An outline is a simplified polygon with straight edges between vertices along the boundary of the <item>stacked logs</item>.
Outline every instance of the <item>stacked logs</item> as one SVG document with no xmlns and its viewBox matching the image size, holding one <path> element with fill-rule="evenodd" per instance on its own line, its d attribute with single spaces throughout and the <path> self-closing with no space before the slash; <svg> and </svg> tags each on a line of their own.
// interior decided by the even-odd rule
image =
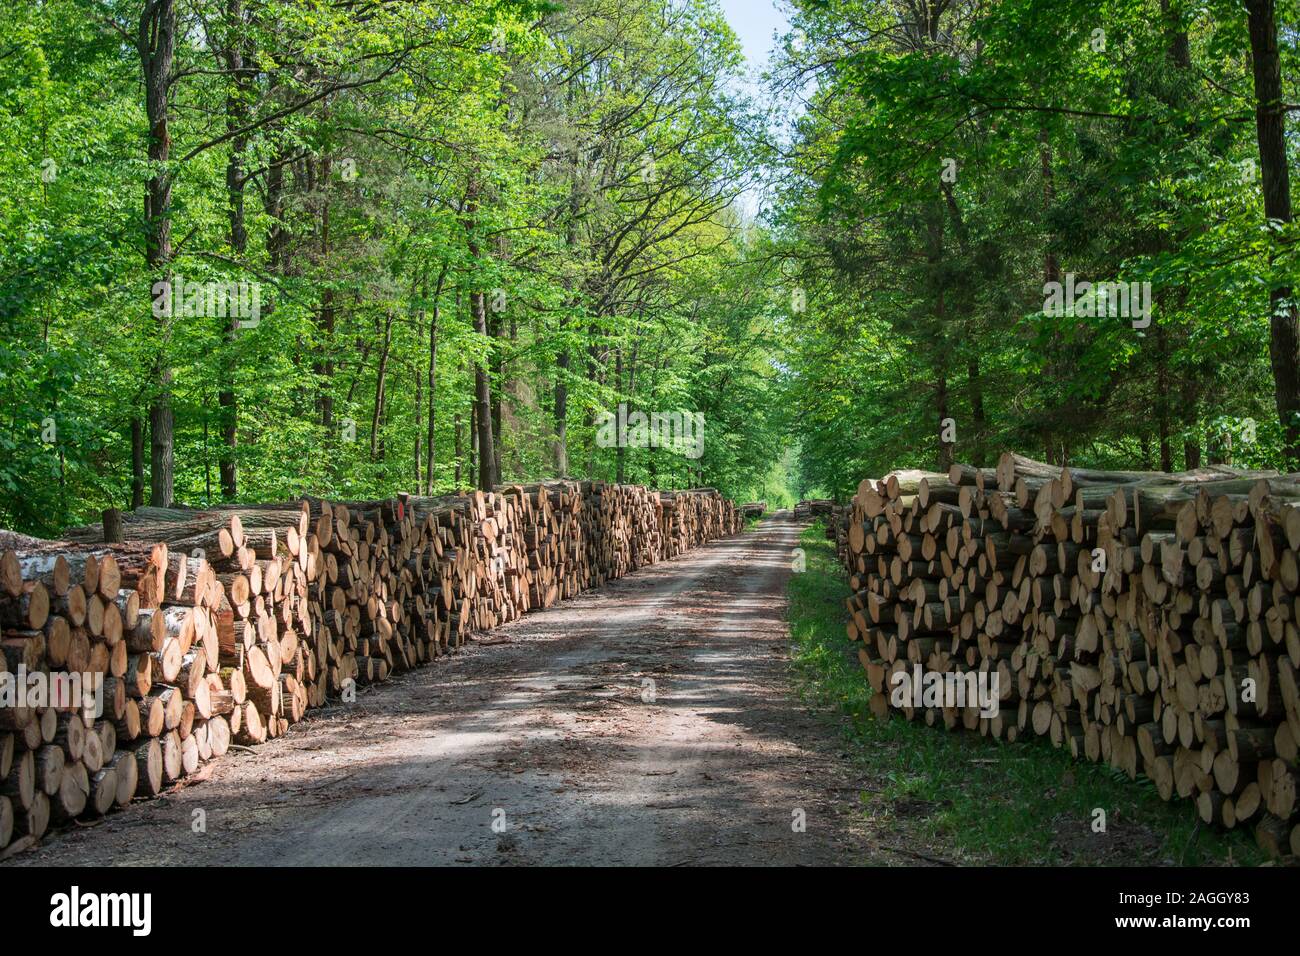
<svg viewBox="0 0 1300 956">
<path fill-rule="evenodd" d="M 232 742 L 257 744 L 286 732 L 306 711 L 453 650 L 473 635 L 744 527 L 733 504 L 711 488 L 672 493 L 598 482 L 556 481 L 434 498 L 411 497 L 359 502 L 305 501 L 196 510 L 146 508 L 113 518 L 129 544 L 104 544 L 100 528 L 75 528 L 59 543 L 0 533 L 0 688 L 14 697 L 20 674 L 97 675 L 102 678 L 102 708 L 82 708 L 82 698 L 0 700 L 0 851 L 11 843 L 32 846 L 53 823 L 101 815 L 136 798 L 153 796 L 226 752 Z"/>
<path fill-rule="evenodd" d="M 897 708 L 908 718 L 1008 739 L 1040 734 L 1080 758 L 1107 763 L 1131 777 L 1148 776 L 1164 799 L 1192 798 L 1203 821 L 1223 827 L 1254 826 L 1259 844 L 1273 854 L 1300 853 L 1298 745 L 1300 741 L 1300 477 L 1216 467 L 1175 474 L 1068 469 L 1005 453 L 994 470 L 954 465 L 947 475 L 905 470 L 861 483 L 848 510 L 845 559 L 850 578 L 848 635 L 862 643 L 858 653 L 874 691 L 870 704 L 877 716 Z M 999 699 L 995 713 L 910 691 L 917 675 L 944 675 L 973 689 L 982 674 Z"/>
<path fill-rule="evenodd" d="M 199 741 L 211 739 L 183 678 L 187 655 L 200 653 L 211 640 L 211 618 L 195 595 L 204 593 L 210 576 L 202 573 L 185 584 L 166 576 L 166 548 L 108 547 L 76 553 L 38 543 L 20 552 L 6 551 L 0 556 L 0 671 L 8 678 L 0 692 L 0 845 L 16 836 L 34 843 L 50 825 L 82 816 L 98 816 L 138 795 L 159 793 L 165 777 L 178 779 Z M 61 686 L 43 682 L 43 696 L 19 695 L 18 677 L 52 673 L 100 676 L 103 706 L 90 708 L 84 719 L 82 705 L 93 690 L 65 681 Z"/>
<path fill-rule="evenodd" d="M 832 506 L 831 513 L 826 517 L 825 526 L 825 531 L 827 539 L 833 542 L 839 562 L 847 566 L 848 560 L 848 543 L 849 525 L 852 515 L 852 507 L 837 504 Z"/>
</svg>

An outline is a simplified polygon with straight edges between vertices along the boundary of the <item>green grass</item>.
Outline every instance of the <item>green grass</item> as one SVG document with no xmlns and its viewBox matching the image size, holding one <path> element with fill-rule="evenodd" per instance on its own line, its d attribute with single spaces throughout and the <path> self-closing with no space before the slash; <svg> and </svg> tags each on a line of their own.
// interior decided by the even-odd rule
<svg viewBox="0 0 1300 956">
<path fill-rule="evenodd" d="M 866 704 L 871 692 L 857 657 L 858 644 L 845 636 L 847 585 L 820 522 L 807 529 L 800 540 L 807 557 L 806 572 L 792 576 L 789 588 L 793 663 L 798 690 L 809 703 L 838 709 L 848 751 L 876 793 L 863 793 L 863 812 L 880 830 L 903 830 L 926 845 L 926 854 L 962 863 L 1036 864 L 1171 865 L 1254 864 L 1264 859 L 1249 830 L 1221 832 L 1202 825 L 1190 800 L 1163 802 L 1145 777 L 1134 781 L 1104 765 L 1077 761 L 1039 737 L 1010 744 L 967 732 L 951 732 L 895 716 L 874 720 Z M 1100 807 L 1106 811 L 1106 834 L 1092 832 L 1093 810 Z"/>
</svg>

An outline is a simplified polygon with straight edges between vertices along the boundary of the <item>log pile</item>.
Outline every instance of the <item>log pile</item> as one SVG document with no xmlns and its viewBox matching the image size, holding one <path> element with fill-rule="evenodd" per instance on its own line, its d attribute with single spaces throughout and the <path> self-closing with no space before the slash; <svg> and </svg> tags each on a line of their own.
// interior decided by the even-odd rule
<svg viewBox="0 0 1300 956">
<path fill-rule="evenodd" d="M 1177 474 L 1070 470 L 1005 453 L 994 470 L 955 464 L 947 475 L 904 470 L 861 483 L 849 507 L 843 556 L 850 580 L 848 635 L 859 642 L 877 716 L 896 708 L 908 718 L 1011 740 L 1038 734 L 1081 759 L 1107 763 L 1131 777 L 1148 776 L 1164 799 L 1192 799 L 1203 821 L 1223 827 L 1253 826 L 1259 844 L 1274 855 L 1300 854 L 1300 773 L 1297 769 L 1300 712 L 1300 477 L 1216 467 Z M 999 698 L 996 714 L 909 690 L 918 675 L 934 674 L 973 688 L 982 673 Z"/>
<path fill-rule="evenodd" d="M 794 510 L 794 517 L 798 520 L 805 520 L 815 517 L 822 517 L 830 515 L 834 507 L 834 503 L 829 499 L 806 499 L 798 502 Z"/>
<path fill-rule="evenodd" d="M 849 525 L 852 515 L 852 506 L 836 504 L 832 506 L 830 514 L 826 517 L 825 528 L 826 537 L 834 544 L 837 557 L 840 563 L 847 566 L 848 560 L 848 541 Z"/>
<path fill-rule="evenodd" d="M 665 492 L 599 482 L 556 481 L 434 498 L 405 496 L 377 501 L 333 502 L 310 498 L 295 503 L 187 509 L 146 508 L 115 517 L 127 544 L 106 544 L 98 527 L 75 528 L 55 543 L 0 531 L 0 686 L 15 696 L 19 675 L 95 675 L 102 679 L 102 712 L 87 714 L 80 698 L 0 700 L 0 851 L 10 844 L 33 845 L 54 823 L 99 816 L 138 797 L 152 797 L 227 751 L 231 743 L 257 744 L 286 732 L 306 711 L 456 649 L 470 637 L 643 567 L 741 530 L 744 518 L 716 489 Z"/>
<path fill-rule="evenodd" d="M 749 502 L 738 505 L 737 508 L 745 520 L 761 518 L 767 510 L 767 503 L 764 499 L 759 501 Z"/>
</svg>

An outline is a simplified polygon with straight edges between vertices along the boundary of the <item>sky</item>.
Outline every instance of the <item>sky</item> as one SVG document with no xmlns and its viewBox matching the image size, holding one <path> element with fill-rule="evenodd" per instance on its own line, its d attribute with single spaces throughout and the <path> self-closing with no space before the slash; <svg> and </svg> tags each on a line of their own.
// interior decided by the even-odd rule
<svg viewBox="0 0 1300 956">
<path fill-rule="evenodd" d="M 719 0 L 719 4 L 728 22 L 739 38 L 749 66 L 748 92 L 757 99 L 763 98 L 758 75 L 767 65 L 770 52 L 776 44 L 775 35 L 784 34 L 790 26 L 784 10 L 777 7 L 780 0 Z M 739 197 L 739 208 L 745 216 L 752 218 L 757 215 L 762 201 L 761 190 L 754 186 Z"/>
<path fill-rule="evenodd" d="M 773 33 L 784 33 L 788 28 L 788 19 L 784 11 L 777 6 L 778 0 L 718 0 L 729 23 L 740 39 L 752 71 L 761 70 L 766 64 L 769 52 L 774 44 Z"/>
</svg>

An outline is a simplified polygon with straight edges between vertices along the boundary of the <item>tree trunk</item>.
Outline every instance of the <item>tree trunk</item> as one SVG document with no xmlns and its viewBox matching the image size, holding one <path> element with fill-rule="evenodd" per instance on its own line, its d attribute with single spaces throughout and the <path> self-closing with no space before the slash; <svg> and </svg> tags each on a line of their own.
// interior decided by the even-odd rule
<svg viewBox="0 0 1300 956">
<path fill-rule="evenodd" d="M 1281 74 L 1274 0 L 1247 0 L 1248 28 L 1252 52 L 1257 134 L 1265 215 L 1268 219 L 1290 224 L 1292 219 L 1288 164 L 1285 139 L 1285 108 L 1282 101 Z M 1296 420 L 1300 407 L 1300 316 L 1295 305 L 1290 302 L 1291 288 L 1279 285 L 1271 290 L 1270 355 L 1275 387 L 1275 401 L 1284 436 L 1284 450 L 1293 463 L 1300 456 L 1300 423 Z"/>
<path fill-rule="evenodd" d="M 370 441 L 370 454 L 372 462 L 383 461 L 385 453 L 382 431 L 385 404 L 386 376 L 391 347 L 393 314 L 390 308 L 386 313 L 382 334 L 382 344 L 376 376 L 375 395 L 373 406 Z"/>
<path fill-rule="evenodd" d="M 972 452 L 970 457 L 971 463 L 978 467 L 983 467 L 985 461 L 984 447 L 986 439 L 987 421 L 983 397 L 980 360 L 978 354 L 974 354 L 968 361 L 967 369 L 974 434 L 970 447 Z"/>
<path fill-rule="evenodd" d="M 945 423 L 949 416 L 948 411 L 948 386 L 946 373 L 941 370 L 938 377 L 936 391 L 937 408 L 939 423 L 938 428 L 940 436 L 938 458 L 938 466 L 940 471 L 947 471 L 954 461 L 954 450 L 952 444 L 944 439 Z"/>
<path fill-rule="evenodd" d="M 321 333 L 321 348 L 323 352 L 315 367 L 318 377 L 318 404 L 321 423 L 327 433 L 332 432 L 334 421 L 334 402 L 332 392 L 332 379 L 334 371 L 333 352 L 333 340 L 335 329 L 335 304 L 334 289 L 326 287 L 322 293 L 317 325 Z M 327 156 L 321 159 L 319 185 L 322 195 L 319 254 L 322 268 L 328 271 L 330 254 L 331 232 L 329 189 L 333 161 Z"/>
<path fill-rule="evenodd" d="M 499 482 L 502 471 L 501 458 L 504 439 L 503 416 L 503 406 L 506 389 L 503 360 L 503 350 L 496 348 L 492 360 L 493 375 L 488 377 L 489 389 L 494 379 L 498 384 L 496 390 L 491 393 L 492 423 L 492 463 L 493 469 L 492 476 L 494 485 Z M 490 333 L 493 339 L 501 338 L 501 322 L 499 318 L 494 318 L 491 323 Z"/>
<path fill-rule="evenodd" d="M 983 397 L 979 354 L 976 350 L 967 361 L 967 373 L 969 396 L 972 413 L 972 435 L 968 437 L 967 447 L 971 449 L 970 460 L 977 467 L 983 465 L 983 447 L 987 422 Z M 941 187 L 952 224 L 963 256 L 970 258 L 971 254 L 968 231 L 955 193 L 950 183 L 941 182 Z M 968 301 L 965 308 L 973 310 L 973 303 Z"/>
<path fill-rule="evenodd" d="M 132 464 L 131 493 L 130 509 L 133 511 L 143 506 L 144 500 L 143 492 L 144 486 L 144 425 L 139 415 L 133 415 L 130 422 L 131 434 Z"/>
<path fill-rule="evenodd" d="M 567 438 L 568 390 L 567 377 L 571 363 L 570 352 L 566 349 L 557 356 L 556 364 L 557 372 L 554 394 L 554 435 L 553 456 L 555 473 L 557 477 L 567 476 L 569 469 Z"/>
<path fill-rule="evenodd" d="M 477 433 L 479 488 L 489 492 L 496 483 L 495 470 L 495 456 L 490 379 L 487 362 L 479 361 L 475 368 L 475 412 Z M 470 303 L 475 331 L 487 339 L 486 298 L 482 291 L 471 292 Z"/>
<path fill-rule="evenodd" d="M 149 125 L 148 158 L 155 171 L 145 184 L 145 255 L 151 282 L 170 282 L 171 238 L 171 174 L 165 167 L 170 154 L 169 99 L 175 40 L 176 14 L 173 0 L 147 0 L 140 18 L 137 45 L 144 80 L 146 113 Z M 167 354 L 172 318 L 167 314 L 158 319 L 158 342 L 152 373 L 154 391 L 150 407 L 151 456 L 150 501 L 153 506 L 170 507 L 173 501 L 174 444 L 171 399 L 172 371 Z"/>
<path fill-rule="evenodd" d="M 427 375 L 428 402 L 427 419 L 426 462 L 425 472 L 426 494 L 433 494 L 435 482 L 436 449 L 435 438 L 436 408 L 436 372 L 438 329 L 440 314 L 440 300 L 449 265 L 444 261 L 441 267 L 433 297 L 429 334 L 429 355 Z M 427 278 L 423 294 L 427 295 Z"/>
<path fill-rule="evenodd" d="M 227 321 L 226 333 L 228 348 L 222 376 L 222 386 L 218 394 L 223 446 L 219 459 L 219 478 L 222 497 L 229 502 L 235 500 L 238 494 L 237 481 L 238 415 L 237 398 L 234 388 L 237 366 L 232 347 L 239 330 L 239 318 L 232 314 Z M 242 0 L 227 0 L 227 27 L 236 33 L 222 57 L 226 68 L 232 76 L 226 102 L 226 125 L 229 133 L 241 128 L 247 123 L 249 93 L 251 89 L 253 71 L 247 69 L 241 47 L 243 20 Z M 245 156 L 248 145 L 247 134 L 233 136 L 226 171 L 230 246 L 232 257 L 241 264 L 247 249 L 247 232 L 245 222 Z"/>
<path fill-rule="evenodd" d="M 477 481 L 478 467 L 479 432 L 478 427 L 478 405 L 473 395 L 471 395 L 469 430 L 469 455 L 467 465 L 467 478 L 471 481 Z"/>
<path fill-rule="evenodd" d="M 1182 389 L 1182 405 L 1181 414 L 1187 430 L 1183 445 L 1184 461 L 1184 470 L 1195 470 L 1201 466 L 1201 446 L 1195 431 L 1198 419 L 1197 401 L 1195 385 L 1190 375 L 1184 378 Z"/>
<path fill-rule="evenodd" d="M 1048 130 L 1044 127 L 1040 131 L 1040 163 L 1042 179 L 1042 193 L 1041 200 L 1045 220 L 1055 200 L 1055 190 L 1052 151 Z M 1059 262 L 1050 245 L 1044 254 L 1043 272 L 1044 283 L 1059 282 L 1061 277 Z"/>
<path fill-rule="evenodd" d="M 1208 429 L 1206 435 L 1206 449 L 1209 465 L 1218 465 L 1225 464 L 1228 459 L 1228 452 L 1223 440 L 1224 436 L 1222 432 L 1217 432 L 1212 429 Z"/>
<path fill-rule="evenodd" d="M 626 466 L 626 442 L 620 440 L 616 445 L 615 453 L 616 463 L 616 482 L 623 484 Z M 621 346 L 615 348 L 615 387 L 617 396 L 623 400 L 623 352 Z"/>
<path fill-rule="evenodd" d="M 940 265 L 944 258 L 944 243 L 943 210 L 936 207 L 929 211 L 927 226 L 927 245 L 926 252 L 930 280 L 934 286 L 935 302 L 934 313 L 936 321 L 934 363 L 936 378 L 936 397 L 938 448 L 938 468 L 946 471 L 953 461 L 953 446 L 944 437 L 946 430 L 946 421 L 949 416 L 947 360 L 947 348 L 943 331 L 946 324 L 948 307 L 946 283 L 941 274 Z"/>
<path fill-rule="evenodd" d="M 283 275 L 288 273 L 291 234 L 284 217 L 284 169 L 289 157 L 285 151 L 277 151 L 266 171 L 263 207 L 270 221 L 266 241 L 267 250 L 271 272 Z"/>
<path fill-rule="evenodd" d="M 422 473 L 423 453 L 423 394 L 424 380 L 421 369 L 418 364 L 413 364 L 412 369 L 415 386 L 414 410 L 415 414 L 415 429 L 413 453 L 413 486 L 419 495 L 428 495 L 424 488 Z"/>
<path fill-rule="evenodd" d="M 1052 146 L 1048 129 L 1044 125 L 1039 131 L 1041 183 L 1041 196 L 1042 220 L 1045 233 L 1049 216 L 1055 201 L 1055 189 Z M 1048 283 L 1059 282 L 1061 278 L 1060 264 L 1052 247 L 1053 236 L 1047 234 L 1043 262 L 1043 274 L 1044 288 Z M 1062 337 L 1056 332 L 1048 346 L 1048 356 L 1047 367 L 1050 378 L 1059 378 L 1058 363 Z M 1054 433 L 1054 415 L 1046 422 L 1046 433 L 1044 437 L 1048 462 L 1055 462 Z"/>
<path fill-rule="evenodd" d="M 1172 451 L 1170 436 L 1168 353 L 1166 332 L 1163 325 L 1158 325 L 1155 331 L 1157 354 L 1156 401 L 1160 462 L 1160 471 L 1173 472 Z"/>
<path fill-rule="evenodd" d="M 1165 21 L 1165 31 L 1169 42 L 1168 53 L 1171 62 L 1177 69 L 1184 70 L 1190 69 L 1191 65 L 1190 45 L 1188 35 L 1176 11 L 1171 10 L 1169 0 L 1161 0 L 1161 8 Z"/>
<path fill-rule="evenodd" d="M 474 436 L 476 443 L 479 489 L 489 492 L 496 483 L 494 472 L 495 456 L 492 425 L 491 388 L 489 372 L 490 358 L 476 362 L 474 373 Z M 477 235 L 478 181 L 476 171 L 471 173 L 465 199 L 463 225 L 466 231 L 468 252 L 472 263 L 477 263 L 480 257 L 480 249 Z M 488 341 L 488 331 L 485 292 L 478 290 L 470 293 L 470 309 L 473 328 L 481 338 Z"/>
<path fill-rule="evenodd" d="M 567 345 L 557 354 L 553 409 L 554 436 L 553 451 L 554 474 L 558 477 L 568 476 L 569 458 L 567 442 L 568 376 L 571 365 L 571 354 Z M 568 201 L 568 214 L 566 226 L 566 245 L 577 262 L 582 255 L 578 246 L 578 225 L 583 205 L 580 175 L 582 156 L 578 138 L 574 138 L 570 152 L 571 174 Z M 577 89 L 581 74 L 574 70 L 570 75 L 566 97 L 569 110 L 573 112 L 577 99 Z M 558 332 L 564 337 L 567 320 L 562 313 Z M 581 300 L 575 294 L 569 302 L 576 306 Z"/>
<path fill-rule="evenodd" d="M 462 454 L 463 450 L 462 437 L 463 420 L 461 414 L 454 414 L 453 427 L 454 447 L 453 451 L 454 457 L 454 484 L 457 490 L 461 488 L 462 474 Z"/>
</svg>

